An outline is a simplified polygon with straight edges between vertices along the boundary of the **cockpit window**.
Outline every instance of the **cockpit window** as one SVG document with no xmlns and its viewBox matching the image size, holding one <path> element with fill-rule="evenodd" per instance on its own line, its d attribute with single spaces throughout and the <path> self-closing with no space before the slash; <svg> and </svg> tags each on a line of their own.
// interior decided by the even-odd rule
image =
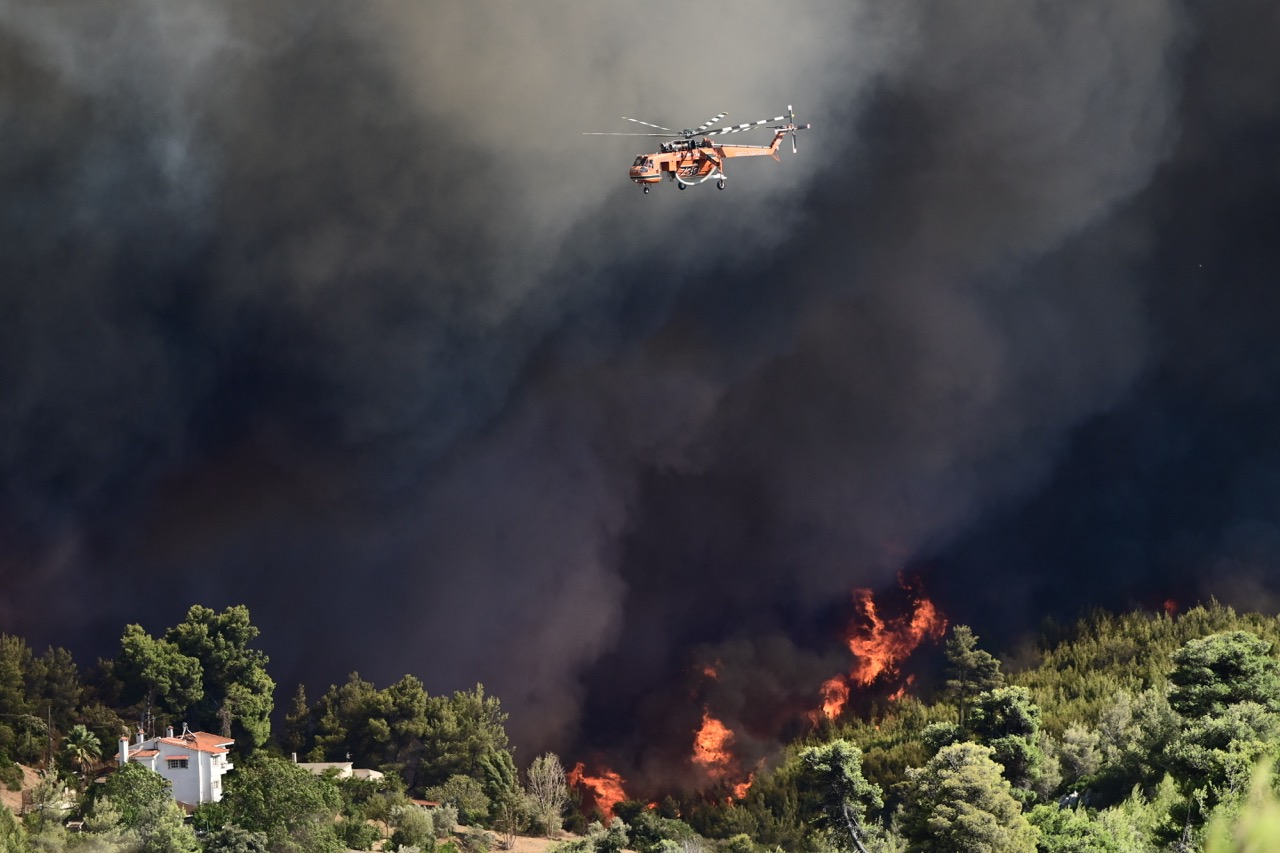
<svg viewBox="0 0 1280 853">
<path fill-rule="evenodd" d="M 638 155 L 633 164 L 632 165 L 638 167 L 644 165 L 646 159 L 644 155 Z"/>
</svg>

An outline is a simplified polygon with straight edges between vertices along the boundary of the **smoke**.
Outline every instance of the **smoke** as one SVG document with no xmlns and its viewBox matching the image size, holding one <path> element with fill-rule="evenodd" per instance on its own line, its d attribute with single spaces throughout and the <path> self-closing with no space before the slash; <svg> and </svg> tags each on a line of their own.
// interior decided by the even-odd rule
<svg viewBox="0 0 1280 853">
<path fill-rule="evenodd" d="M 205 0 L 118 2 L 109 13 L 64 0 L 0 9 L 0 265 L 0 628 L 95 654 L 110 654 L 124 622 L 171 625 L 190 603 L 249 605 L 278 681 L 321 688 L 355 670 L 382 683 L 413 671 L 439 692 L 482 682 L 503 700 L 522 751 L 610 749 L 650 779 L 671 779 L 671 767 L 633 748 L 646 732 L 699 725 L 687 675 L 708 654 L 726 665 L 709 697 L 753 759 L 775 740 L 787 712 L 841 666 L 836 634 L 850 587 L 886 584 L 902 566 L 922 566 L 943 607 L 990 636 L 1012 636 L 1065 604 L 1122 603 L 1144 588 L 1209 594 L 1211 566 L 1228 567 L 1234 591 L 1272 590 L 1274 454 L 1265 455 L 1276 367 L 1264 224 L 1275 221 L 1275 14 L 1262 2 L 1025 3 L 845 2 L 614 5 L 565 2 L 277 3 L 266 9 Z M 623 170 L 653 140 L 580 136 L 629 128 L 619 115 L 685 128 L 727 109 L 733 122 L 775 115 L 788 103 L 813 127 L 797 156 L 730 163 L 728 190 L 639 193 Z M 1261 426 L 1247 431 L 1226 418 L 1245 412 Z"/>
</svg>

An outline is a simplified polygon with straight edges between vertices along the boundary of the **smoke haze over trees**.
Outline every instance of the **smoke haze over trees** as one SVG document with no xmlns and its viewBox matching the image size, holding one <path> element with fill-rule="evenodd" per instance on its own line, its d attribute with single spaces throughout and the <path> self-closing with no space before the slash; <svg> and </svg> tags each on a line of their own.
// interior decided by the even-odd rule
<svg viewBox="0 0 1280 853">
<path fill-rule="evenodd" d="M 841 663 L 837 629 L 852 586 L 887 586 L 904 566 L 921 572 L 941 609 L 1005 646 L 1050 614 L 1215 595 L 1255 606 L 1275 600 L 1280 500 L 1277 248 L 1280 19 L 1264 0 L 1043 3 L 745 2 L 728 15 L 708 4 L 279 2 L 262 7 L 207 0 L 18 2 L 0 12 L 0 628 L 32 641 L 112 655 L 124 623 L 154 638 L 192 603 L 249 605 L 280 684 L 307 683 L 315 697 L 356 670 L 381 685 L 412 671 L 436 694 L 485 683 L 512 714 L 512 740 L 528 753 L 594 745 L 634 752 L 633 731 L 663 732 L 696 664 L 718 660 L 717 708 L 746 721 L 755 691 L 810 696 Z M 624 176 L 637 144 L 583 138 L 578 131 L 619 129 L 623 113 L 679 128 L 726 109 L 734 122 L 775 114 L 788 102 L 813 125 L 798 156 L 731 167 L 727 191 L 641 194 Z"/>
</svg>

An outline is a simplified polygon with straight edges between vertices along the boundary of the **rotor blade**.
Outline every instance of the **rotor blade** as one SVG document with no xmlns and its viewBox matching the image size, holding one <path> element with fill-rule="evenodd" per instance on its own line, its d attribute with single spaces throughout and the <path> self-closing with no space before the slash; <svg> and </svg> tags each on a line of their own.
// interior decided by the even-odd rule
<svg viewBox="0 0 1280 853">
<path fill-rule="evenodd" d="M 672 129 L 666 127 L 624 116 L 623 119 L 629 121 L 635 122 L 645 126 L 654 128 L 660 130 L 675 132 L 670 130 Z"/>
<path fill-rule="evenodd" d="M 696 134 L 700 134 L 706 131 L 710 127 L 720 120 L 727 116 L 727 112 L 721 112 L 707 120 L 693 131 Z"/>
<path fill-rule="evenodd" d="M 791 135 L 791 141 L 792 145 L 793 155 L 797 153 L 796 134 L 793 130 L 790 135 Z"/>
<path fill-rule="evenodd" d="M 764 119 L 754 122 L 720 128 L 709 132 L 706 135 L 729 133 L 736 133 L 758 128 L 773 122 L 783 122 L 787 120 L 787 115 Z"/>
<path fill-rule="evenodd" d="M 582 135 L 596 135 L 619 136 L 642 137 L 673 138 L 682 138 L 684 134 L 674 133 L 651 133 L 629 132 L 582 132 Z"/>
</svg>

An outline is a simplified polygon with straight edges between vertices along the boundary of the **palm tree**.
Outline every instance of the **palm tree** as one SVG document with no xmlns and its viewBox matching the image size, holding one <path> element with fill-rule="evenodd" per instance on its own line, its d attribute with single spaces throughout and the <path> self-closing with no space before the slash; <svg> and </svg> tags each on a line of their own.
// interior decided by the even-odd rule
<svg viewBox="0 0 1280 853">
<path fill-rule="evenodd" d="M 62 749 L 71 766 L 79 772 L 83 778 L 101 757 L 101 746 L 97 737 L 82 724 L 75 724 L 67 734 L 64 740 Z"/>
</svg>

